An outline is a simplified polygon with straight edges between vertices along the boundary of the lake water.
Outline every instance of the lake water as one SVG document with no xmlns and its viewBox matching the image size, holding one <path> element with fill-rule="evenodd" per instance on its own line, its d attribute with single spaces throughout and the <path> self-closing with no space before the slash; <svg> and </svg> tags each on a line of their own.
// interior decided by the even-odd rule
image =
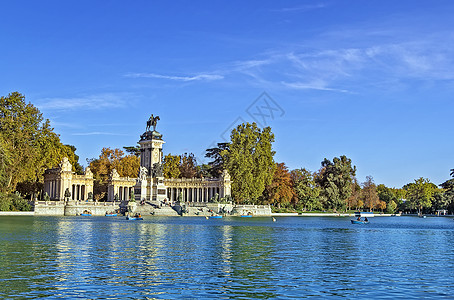
<svg viewBox="0 0 454 300">
<path fill-rule="evenodd" d="M 206 298 L 270 298 L 289 299 L 309 297 L 354 298 L 454 298 L 454 223 L 453 218 L 373 217 L 369 225 L 351 225 L 350 218 L 310 217 L 280 217 L 275 223 L 269 218 L 234 218 L 212 219 L 184 217 L 151 217 L 141 221 L 127 221 L 122 217 L 1 217 L 0 218 L 0 299 L 24 298 L 145 299 Z"/>
</svg>

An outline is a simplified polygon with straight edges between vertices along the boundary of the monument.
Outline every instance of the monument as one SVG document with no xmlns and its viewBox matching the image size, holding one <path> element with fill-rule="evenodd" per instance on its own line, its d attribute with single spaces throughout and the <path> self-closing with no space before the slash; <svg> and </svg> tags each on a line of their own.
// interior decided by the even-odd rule
<svg viewBox="0 0 454 300">
<path fill-rule="evenodd" d="M 152 114 L 147 122 L 147 125 L 144 133 L 140 137 L 139 146 L 140 144 L 140 170 L 135 189 L 135 199 L 141 201 L 151 201 L 159 204 L 167 198 L 167 192 L 164 184 L 163 167 L 163 156 L 162 147 L 165 142 L 162 139 L 162 134 L 156 131 L 157 121 L 160 120 L 159 116 L 154 117 Z"/>
</svg>

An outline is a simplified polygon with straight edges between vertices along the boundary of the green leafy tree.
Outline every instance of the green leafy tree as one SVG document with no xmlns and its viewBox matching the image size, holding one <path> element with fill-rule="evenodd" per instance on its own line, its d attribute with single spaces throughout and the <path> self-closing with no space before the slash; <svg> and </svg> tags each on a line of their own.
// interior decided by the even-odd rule
<svg viewBox="0 0 454 300">
<path fill-rule="evenodd" d="M 42 113 L 34 106 L 30 103 L 26 104 L 24 96 L 17 92 L 13 92 L 6 97 L 0 97 L 0 180 L 4 183 L 0 185 L 0 191 L 9 192 L 15 191 L 19 182 L 28 182 L 28 184 L 22 185 L 28 188 L 32 187 L 34 183 L 43 181 L 43 174 L 45 169 L 56 166 L 61 161 L 63 157 L 68 157 L 73 166 L 77 166 L 73 147 L 61 144 L 59 136 L 53 130 L 50 124 L 49 120 L 43 118 Z"/>
<path fill-rule="evenodd" d="M 140 146 L 136 145 L 138 146 L 127 146 L 122 148 L 126 150 L 125 151 L 131 155 L 133 155 L 137 157 L 140 157 Z"/>
<path fill-rule="evenodd" d="M 412 207 L 418 209 L 418 212 L 420 212 L 425 208 L 431 207 L 432 201 L 434 199 L 434 195 L 437 189 L 436 185 L 430 182 L 429 179 L 424 178 L 420 178 L 415 180 L 415 182 L 405 186 L 408 192 L 408 197 Z"/>
<path fill-rule="evenodd" d="M 395 212 L 397 207 L 397 204 L 393 201 L 395 200 L 392 200 L 388 202 L 386 206 L 386 212 L 391 214 Z"/>
<path fill-rule="evenodd" d="M 377 193 L 380 200 L 380 201 L 384 201 L 385 203 L 389 203 L 392 201 L 397 202 L 398 198 L 396 194 L 393 190 L 393 189 L 387 187 L 383 184 L 379 184 L 377 187 Z"/>
<path fill-rule="evenodd" d="M 274 135 L 271 131 L 271 127 L 267 127 L 260 129 L 256 123 L 243 123 L 231 131 L 231 141 L 228 150 L 221 151 L 221 155 L 225 158 L 225 166 L 232 178 L 232 197 L 239 203 L 257 203 L 258 198 L 263 194 L 265 187 L 271 184 L 275 167 L 273 157 L 275 153 L 272 149 L 272 144 L 274 141 Z"/>
<path fill-rule="evenodd" d="M 439 199 L 435 199 L 443 203 L 450 212 L 454 212 L 454 179 L 450 179 L 440 184 L 440 185 L 444 191 L 443 194 L 438 196 Z M 454 178 L 454 169 L 451 169 L 451 176 L 453 176 Z"/>
<path fill-rule="evenodd" d="M 0 192 L 0 211 L 30 211 L 31 208 L 27 200 L 22 197 L 21 197 L 20 193 L 17 192 L 13 193 L 4 193 Z"/>
<path fill-rule="evenodd" d="M 296 208 L 310 211 L 320 209 L 322 208 L 319 199 L 320 190 L 319 186 L 315 183 L 315 174 L 304 168 L 291 171 L 292 184 L 293 188 L 296 198 L 294 201 Z"/>
<path fill-rule="evenodd" d="M 179 178 L 181 173 L 180 168 L 180 163 L 181 157 L 178 155 L 173 155 L 169 154 L 164 157 L 163 166 L 163 173 L 164 177 L 168 179 L 173 178 Z"/>
<path fill-rule="evenodd" d="M 208 164 L 200 164 L 202 165 L 197 165 L 196 170 L 197 168 L 197 176 L 198 178 L 207 177 L 217 177 L 212 175 L 212 169 L 210 165 Z"/>
<path fill-rule="evenodd" d="M 356 167 L 352 165 L 351 160 L 344 155 L 342 156 L 333 158 L 332 162 L 325 158 L 321 164 L 322 166 L 317 178 L 317 182 L 321 188 L 320 199 L 321 197 L 322 202 L 326 208 L 331 208 L 335 210 L 339 208 L 344 208 L 346 205 L 346 201 L 352 193 L 352 180 L 356 173 Z"/>
<path fill-rule="evenodd" d="M 210 166 L 209 172 L 211 177 L 215 177 L 217 178 L 221 175 L 225 168 L 225 156 L 222 155 L 222 153 L 228 153 L 229 149 L 229 144 L 227 143 L 219 143 L 218 142 L 217 147 L 206 149 L 206 153 L 205 157 L 210 158 L 213 160 L 207 164 Z"/>
</svg>

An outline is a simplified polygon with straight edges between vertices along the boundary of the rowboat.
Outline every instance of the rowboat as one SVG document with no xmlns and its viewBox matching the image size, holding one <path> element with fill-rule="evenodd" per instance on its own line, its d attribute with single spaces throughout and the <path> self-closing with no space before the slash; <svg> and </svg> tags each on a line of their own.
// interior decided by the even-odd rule
<svg viewBox="0 0 454 300">
<path fill-rule="evenodd" d="M 365 217 L 368 218 L 374 217 L 374 213 L 372 212 L 363 212 L 357 211 L 359 212 L 355 212 L 355 217 L 358 218 L 358 217 L 363 218 Z"/>
<path fill-rule="evenodd" d="M 239 217 L 252 217 L 252 215 L 242 215 Z"/>
<path fill-rule="evenodd" d="M 214 218 L 219 219 L 217 218 L 222 218 L 222 216 L 220 215 L 214 215 L 216 216 L 211 216 L 208 218 Z"/>
<path fill-rule="evenodd" d="M 143 218 L 141 217 L 134 217 L 128 216 L 127 215 L 126 220 L 143 220 Z"/>
<path fill-rule="evenodd" d="M 106 213 L 105 216 L 113 217 L 117 216 L 117 213 Z"/>
<path fill-rule="evenodd" d="M 92 214 L 90 213 L 81 213 L 80 216 L 92 216 Z"/>
<path fill-rule="evenodd" d="M 351 220 L 351 223 L 354 224 L 369 224 L 369 221 L 365 221 L 361 220 L 362 221 L 355 220 Z"/>
</svg>

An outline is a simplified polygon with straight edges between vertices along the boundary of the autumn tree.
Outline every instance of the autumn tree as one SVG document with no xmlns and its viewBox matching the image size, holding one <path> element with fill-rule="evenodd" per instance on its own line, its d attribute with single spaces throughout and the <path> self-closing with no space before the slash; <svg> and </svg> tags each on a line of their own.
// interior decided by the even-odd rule
<svg viewBox="0 0 454 300">
<path fill-rule="evenodd" d="M 365 208 L 366 206 L 371 211 L 375 208 L 383 209 L 386 208 L 386 202 L 382 201 L 384 203 L 381 203 L 377 193 L 377 188 L 373 180 L 373 176 L 366 176 L 366 181 L 362 184 L 363 186 L 361 193 L 361 198 L 364 203 Z"/>
<path fill-rule="evenodd" d="M 105 199 L 107 192 L 107 181 L 109 176 L 113 169 L 116 169 L 118 173 L 121 177 L 130 177 L 134 178 L 138 176 L 140 164 L 139 158 L 134 155 L 130 155 L 124 156 L 124 152 L 120 149 L 102 148 L 99 158 L 90 160 L 89 165 L 95 179 L 94 186 L 94 198 L 97 200 Z"/>
<path fill-rule="evenodd" d="M 284 163 L 275 163 L 275 169 L 272 180 L 270 185 L 265 188 L 264 195 L 263 199 L 266 204 L 272 204 L 280 208 L 282 204 L 282 206 L 288 206 L 293 198 L 294 194 L 291 175 Z"/>
<path fill-rule="evenodd" d="M 173 178 L 179 178 L 181 173 L 180 169 L 180 165 L 181 157 L 178 155 L 174 155 L 168 154 L 164 157 L 163 164 L 163 173 L 164 177 L 168 179 Z"/>
<path fill-rule="evenodd" d="M 361 209 L 363 207 L 364 203 L 361 197 L 361 187 L 356 177 L 354 177 L 352 183 L 352 192 L 348 199 L 347 200 L 347 209 L 350 210 L 351 208 L 355 208 L 357 210 Z"/>
<path fill-rule="evenodd" d="M 179 167 L 180 171 L 180 177 L 185 178 L 192 178 L 197 177 L 198 172 L 197 169 L 197 164 L 194 153 L 184 153 L 184 154 L 180 156 L 180 163 Z"/>
<path fill-rule="evenodd" d="M 225 157 L 225 166 L 232 178 L 232 197 L 239 203 L 256 203 L 258 198 L 263 194 L 265 187 L 271 184 L 275 167 L 273 157 L 275 153 L 272 149 L 272 144 L 274 141 L 274 135 L 271 131 L 271 127 L 267 127 L 260 129 L 256 123 L 243 123 L 231 131 L 231 141 L 229 145 L 229 150 L 222 151 L 221 155 Z"/>
<path fill-rule="evenodd" d="M 344 208 L 346 205 L 346 201 L 352 193 L 352 180 L 356 173 L 356 167 L 352 165 L 351 160 L 344 155 L 342 156 L 333 158 L 332 162 L 325 158 L 321 165 L 319 176 L 317 176 L 317 182 L 321 188 L 320 199 L 321 197 L 322 202 L 326 208 L 331 208 L 335 210 L 339 208 Z"/>
</svg>

